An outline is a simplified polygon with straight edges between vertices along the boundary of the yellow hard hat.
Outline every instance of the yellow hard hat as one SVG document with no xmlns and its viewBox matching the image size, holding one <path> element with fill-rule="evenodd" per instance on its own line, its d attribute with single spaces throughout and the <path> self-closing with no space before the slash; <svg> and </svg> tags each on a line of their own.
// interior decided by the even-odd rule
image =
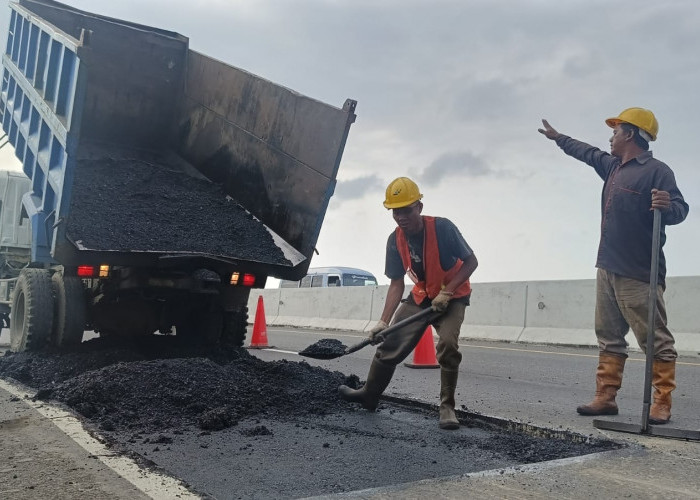
<svg viewBox="0 0 700 500">
<path fill-rule="evenodd" d="M 623 122 L 629 123 L 636 126 L 647 133 L 652 141 L 656 140 L 659 126 L 654 114 L 649 110 L 637 107 L 624 109 L 616 118 L 609 118 L 605 120 L 606 124 L 612 128 Z"/>
<path fill-rule="evenodd" d="M 400 177 L 393 180 L 387 187 L 384 204 L 385 208 L 390 209 L 405 207 L 410 205 L 415 202 L 420 200 L 423 196 L 420 192 L 418 186 L 410 179 L 406 177 Z"/>
</svg>

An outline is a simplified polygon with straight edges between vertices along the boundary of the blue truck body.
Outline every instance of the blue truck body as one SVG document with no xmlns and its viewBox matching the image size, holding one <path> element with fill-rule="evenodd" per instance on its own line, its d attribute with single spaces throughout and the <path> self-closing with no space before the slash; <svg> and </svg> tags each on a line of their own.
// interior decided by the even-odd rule
<svg viewBox="0 0 700 500">
<path fill-rule="evenodd" d="M 22 199 L 31 230 L 31 254 L 19 295 L 49 279 L 61 302 L 57 307 L 67 314 L 49 321 L 51 332 L 27 332 L 29 304 L 24 304 L 21 325 L 12 325 L 13 349 L 20 350 L 65 337 L 65 316 L 74 309 L 85 317 L 84 326 L 103 333 L 121 329 L 132 334 L 153 330 L 170 331 L 170 326 L 208 322 L 214 314 L 214 338 L 222 328 L 220 316 L 233 315 L 240 331 L 241 311 L 251 287 L 264 287 L 267 276 L 298 280 L 306 274 L 335 183 L 350 126 L 354 121 L 355 101 L 348 99 L 341 108 L 333 107 L 189 49 L 187 38 L 177 33 L 85 12 L 50 0 L 10 1 L 11 16 L 4 55 L 0 99 L 2 127 L 32 187 Z M 83 195 L 75 189 L 85 171 L 77 167 L 106 158 L 137 158 L 146 165 L 155 154 L 172 169 L 215 183 L 265 229 L 285 256 L 284 262 L 268 260 L 256 254 L 220 253 L 210 254 L 194 248 L 140 247 L 105 248 L 85 246 L 70 233 Z M 111 222 L 100 214 L 111 201 L 89 206 L 96 232 Z M 69 285 L 85 304 L 75 306 L 76 298 L 61 298 L 65 280 Z M 92 266 L 104 266 L 104 275 L 79 274 Z M 246 282 L 247 290 L 238 290 L 237 275 L 254 277 Z M 171 310 L 193 309 L 186 321 Z M 102 177 L 106 183 L 120 174 L 117 170 Z M 143 326 L 144 315 L 153 317 Z"/>
</svg>

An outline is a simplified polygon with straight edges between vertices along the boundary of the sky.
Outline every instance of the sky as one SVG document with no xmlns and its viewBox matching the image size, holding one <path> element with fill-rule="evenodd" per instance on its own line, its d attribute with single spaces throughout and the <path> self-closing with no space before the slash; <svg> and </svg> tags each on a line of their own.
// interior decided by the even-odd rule
<svg viewBox="0 0 700 500">
<path fill-rule="evenodd" d="M 599 232 L 601 179 L 586 165 L 568 157 L 537 131 L 545 117 L 556 130 L 609 151 L 610 130 L 603 121 L 634 105 L 651 109 L 661 124 L 651 151 L 674 170 L 679 187 L 691 208 L 685 223 L 667 228 L 666 258 L 669 276 L 700 276 L 700 165 L 692 158 L 698 139 L 700 68 L 700 3 L 696 0 L 413 0 L 167 0 L 74 0 L 65 2 L 77 8 L 177 32 L 189 38 L 189 47 L 339 108 L 348 97 L 358 101 L 356 121 L 351 128 L 338 174 L 338 184 L 325 218 L 311 266 L 351 266 L 371 271 L 383 285 L 386 238 L 396 225 L 382 203 L 386 186 L 396 177 L 407 176 L 417 182 L 423 194 L 424 214 L 449 218 L 456 224 L 480 261 L 471 282 L 489 282 L 594 279 Z M 20 169 L 9 146 L 0 150 L 0 168 Z M 10 8 L 0 8 L 0 26 L 5 33 Z"/>
</svg>

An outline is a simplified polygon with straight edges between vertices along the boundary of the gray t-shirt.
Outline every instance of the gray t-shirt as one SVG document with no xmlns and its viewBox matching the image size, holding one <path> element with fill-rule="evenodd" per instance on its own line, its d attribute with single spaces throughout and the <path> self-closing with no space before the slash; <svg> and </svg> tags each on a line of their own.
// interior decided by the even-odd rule
<svg viewBox="0 0 700 500">
<path fill-rule="evenodd" d="M 448 219 L 435 216 L 435 227 L 441 266 L 443 270 L 449 270 L 454 266 L 458 259 L 464 261 L 471 256 L 473 252 L 455 225 Z M 386 249 L 385 274 L 389 279 L 401 279 L 406 273 L 396 243 L 396 233 L 394 230 L 389 236 Z M 412 262 L 412 269 L 420 281 L 425 279 L 425 269 L 423 261 L 424 231 L 416 235 L 406 235 Z"/>
</svg>

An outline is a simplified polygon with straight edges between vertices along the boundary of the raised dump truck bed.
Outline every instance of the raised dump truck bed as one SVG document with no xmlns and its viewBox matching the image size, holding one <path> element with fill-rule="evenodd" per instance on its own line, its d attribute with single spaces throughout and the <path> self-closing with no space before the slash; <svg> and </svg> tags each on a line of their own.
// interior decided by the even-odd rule
<svg viewBox="0 0 700 500">
<path fill-rule="evenodd" d="M 44 280 L 58 281 L 58 290 L 66 279 L 81 282 L 87 299 L 84 325 L 102 332 L 121 329 L 133 333 L 168 329 L 179 323 L 181 333 L 211 313 L 237 312 L 238 324 L 251 287 L 264 287 L 267 276 L 298 280 L 306 274 L 331 195 L 350 126 L 354 122 L 356 102 L 348 99 L 341 108 L 331 106 L 189 49 L 187 38 L 177 33 L 85 12 L 50 0 L 21 0 L 10 3 L 11 15 L 5 53 L 0 107 L 2 126 L 32 185 L 22 200 L 31 225 L 31 267 L 43 270 L 20 282 L 19 296 Z M 184 326 L 182 309 L 198 309 Z M 152 317 L 147 326 L 134 326 L 146 312 Z M 26 339 L 13 347 L 25 348 L 27 332 L 16 333 Z M 40 345 L 49 334 L 36 334 Z"/>
</svg>

